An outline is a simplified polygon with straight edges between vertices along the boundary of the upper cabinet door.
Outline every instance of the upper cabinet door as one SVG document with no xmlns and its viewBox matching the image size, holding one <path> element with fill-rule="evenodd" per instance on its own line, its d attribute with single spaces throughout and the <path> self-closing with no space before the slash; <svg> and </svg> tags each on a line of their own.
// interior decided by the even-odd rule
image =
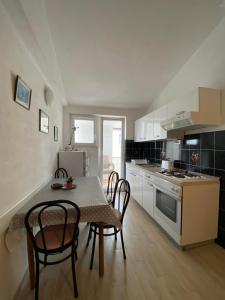
<svg viewBox="0 0 225 300">
<path fill-rule="evenodd" d="M 134 135 L 134 138 L 135 142 L 141 142 L 145 140 L 145 133 L 146 131 L 145 126 L 146 128 L 145 119 L 143 118 L 141 118 L 135 121 Z"/>
<path fill-rule="evenodd" d="M 146 124 L 145 129 L 146 127 L 146 132 L 145 137 L 146 135 L 146 140 L 149 141 L 154 139 L 154 113 L 151 113 L 146 116 Z"/>
<path fill-rule="evenodd" d="M 167 133 L 160 125 L 160 123 L 166 119 L 167 119 L 167 106 L 164 106 L 154 111 L 154 124 L 153 128 L 154 134 L 154 138 L 155 140 L 159 139 L 163 139 L 167 138 Z"/>
<path fill-rule="evenodd" d="M 199 111 L 199 91 L 197 88 L 195 91 L 184 96 L 182 96 L 182 100 L 176 100 L 168 103 L 168 118 L 172 118 L 177 114 L 178 114 L 182 112 L 189 111 L 195 112 Z"/>
</svg>

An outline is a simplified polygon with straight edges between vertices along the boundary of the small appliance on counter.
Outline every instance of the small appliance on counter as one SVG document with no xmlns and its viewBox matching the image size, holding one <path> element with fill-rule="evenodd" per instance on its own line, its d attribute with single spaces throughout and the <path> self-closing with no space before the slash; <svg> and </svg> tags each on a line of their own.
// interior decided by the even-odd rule
<svg viewBox="0 0 225 300">
<path fill-rule="evenodd" d="M 161 163 L 161 169 L 166 170 L 169 172 L 173 171 L 174 169 L 174 161 L 172 161 L 167 159 L 163 159 Z"/>
<path fill-rule="evenodd" d="M 136 165 L 147 165 L 148 164 L 148 160 L 146 159 L 132 159 L 131 162 L 131 164 Z"/>
</svg>

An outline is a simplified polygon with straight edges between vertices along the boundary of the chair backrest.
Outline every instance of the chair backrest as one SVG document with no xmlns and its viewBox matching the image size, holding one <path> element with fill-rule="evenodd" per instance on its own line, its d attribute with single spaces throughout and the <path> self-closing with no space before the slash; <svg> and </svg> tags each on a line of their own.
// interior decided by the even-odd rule
<svg viewBox="0 0 225 300">
<path fill-rule="evenodd" d="M 120 179 L 117 183 L 116 188 L 114 195 L 113 203 L 113 207 L 119 211 L 120 211 L 121 215 L 121 224 L 123 221 L 124 215 L 128 205 L 130 198 L 130 185 L 128 181 L 124 179 Z"/>
<path fill-rule="evenodd" d="M 114 196 L 115 188 L 116 190 L 116 185 L 119 179 L 119 175 L 116 171 L 112 171 L 109 175 L 108 180 L 107 190 L 106 194 L 107 198 L 111 198 L 113 201 Z"/>
<path fill-rule="evenodd" d="M 60 252 L 64 250 L 70 246 L 78 244 L 77 243 L 79 232 L 78 225 L 80 218 L 80 210 L 78 206 L 73 202 L 68 200 L 54 200 L 50 201 L 42 202 L 32 207 L 27 213 L 25 217 L 25 226 L 30 237 L 32 241 L 34 249 L 38 251 L 38 252 L 47 253 L 51 252 L 55 253 Z M 49 250 L 46 246 L 47 242 L 44 228 L 47 226 L 54 225 L 60 222 L 56 220 L 63 220 L 61 234 L 57 235 L 58 240 L 60 246 L 54 249 Z M 35 237 L 35 235 L 31 229 L 33 227 L 37 227 L 41 234 L 42 245 L 43 247 L 38 246 Z M 69 239 L 65 239 L 66 235 L 70 231 Z"/>
<path fill-rule="evenodd" d="M 55 178 L 60 178 L 60 177 L 64 178 L 68 178 L 68 172 L 63 168 L 58 168 L 55 172 Z"/>
</svg>

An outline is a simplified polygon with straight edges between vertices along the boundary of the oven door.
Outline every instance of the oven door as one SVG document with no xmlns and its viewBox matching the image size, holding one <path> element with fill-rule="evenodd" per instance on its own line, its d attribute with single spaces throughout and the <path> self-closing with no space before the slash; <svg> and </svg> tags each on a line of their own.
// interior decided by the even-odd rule
<svg viewBox="0 0 225 300">
<path fill-rule="evenodd" d="M 181 231 L 181 197 L 167 191 L 160 187 L 156 186 L 155 185 L 154 210 L 154 217 L 157 222 L 173 237 L 176 239 L 180 237 Z"/>
</svg>

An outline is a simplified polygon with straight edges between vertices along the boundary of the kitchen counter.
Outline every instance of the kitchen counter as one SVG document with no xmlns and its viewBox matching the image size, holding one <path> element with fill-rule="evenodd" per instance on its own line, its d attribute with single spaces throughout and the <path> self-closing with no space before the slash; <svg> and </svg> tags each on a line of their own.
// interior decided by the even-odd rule
<svg viewBox="0 0 225 300">
<path fill-rule="evenodd" d="M 173 183 L 180 186 L 184 186 L 212 184 L 217 183 L 219 184 L 219 177 L 212 176 L 204 174 L 197 173 L 195 174 L 199 174 L 205 178 L 201 179 L 186 179 L 182 178 L 182 179 L 174 177 L 170 177 L 159 173 L 161 170 L 161 166 L 160 168 L 158 164 L 154 165 L 155 164 L 147 165 L 135 165 L 131 163 L 127 162 L 126 161 L 126 165 L 132 168 L 134 168 L 138 169 L 142 171 L 148 172 L 152 175 L 156 176 Z"/>
<path fill-rule="evenodd" d="M 130 163 L 126 163 L 126 179 L 130 182 L 131 190 L 131 195 L 136 202 L 161 226 L 174 241 L 182 247 L 190 246 L 196 244 L 213 240 L 217 237 L 218 225 L 219 197 L 219 178 L 198 173 L 190 172 L 194 175 L 203 176 L 202 178 L 188 176 L 184 178 L 171 177 L 164 174 L 160 174 L 161 169 L 159 165 L 135 165 Z"/>
</svg>

